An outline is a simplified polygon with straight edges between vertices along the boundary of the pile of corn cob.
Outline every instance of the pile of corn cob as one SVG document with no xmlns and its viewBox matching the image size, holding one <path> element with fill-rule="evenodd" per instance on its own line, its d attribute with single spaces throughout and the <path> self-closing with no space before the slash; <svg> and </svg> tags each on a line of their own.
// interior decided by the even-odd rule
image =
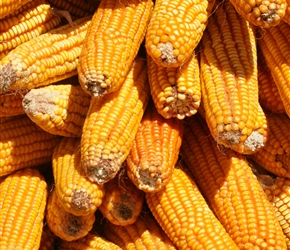
<svg viewBox="0 0 290 250">
<path fill-rule="evenodd" d="M 2 0 L 0 4 L 0 250 L 109 249 L 290 249 L 290 27 L 290 0 L 253 1 L 223 0 L 103 0 L 87 1 L 65 0 Z"/>
</svg>

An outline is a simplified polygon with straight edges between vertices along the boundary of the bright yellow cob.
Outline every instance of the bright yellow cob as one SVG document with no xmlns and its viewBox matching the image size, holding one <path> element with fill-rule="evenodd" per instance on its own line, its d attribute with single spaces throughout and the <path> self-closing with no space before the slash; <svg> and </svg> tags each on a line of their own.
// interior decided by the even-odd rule
<svg viewBox="0 0 290 250">
<path fill-rule="evenodd" d="M 166 118 L 176 117 L 179 119 L 183 119 L 188 116 L 194 115 L 197 111 L 200 105 L 201 97 L 200 75 L 199 68 L 199 62 L 197 57 L 194 53 L 187 62 L 180 67 L 166 67 L 160 66 L 154 62 L 152 58 L 148 55 L 147 58 L 148 72 L 148 76 L 152 98 L 159 113 Z"/>
<path fill-rule="evenodd" d="M 71 241 L 79 239 L 87 235 L 92 228 L 95 221 L 95 216 L 93 212 L 85 216 L 76 216 L 70 213 L 66 212 L 59 201 L 56 190 L 54 189 L 50 192 L 47 203 L 47 207 L 45 216 L 47 224 L 52 232 L 61 239 L 67 241 Z"/>
<path fill-rule="evenodd" d="M 151 213 L 142 213 L 137 219 L 135 223 L 130 225 L 124 226 L 118 226 L 111 223 L 107 221 L 104 224 L 104 233 L 106 237 L 117 245 L 124 250 L 131 250 L 135 249 L 142 250 L 157 250 L 161 249 L 172 250 L 176 249 L 174 245 L 163 230 L 161 228 L 157 221 L 154 218 Z"/>
<path fill-rule="evenodd" d="M 260 39 L 257 39 L 259 45 L 265 58 L 267 64 L 270 70 L 277 87 L 285 109 L 289 117 L 290 115 L 290 56 L 289 52 L 290 48 L 290 27 L 286 22 L 281 22 L 279 25 L 265 30 L 259 29 L 259 33 Z"/>
<path fill-rule="evenodd" d="M 0 117 L 9 117 L 18 115 L 25 114 L 25 112 L 22 105 L 22 101 L 23 97 L 27 92 L 27 90 L 22 91 L 12 92 L 12 91 L 0 94 Z"/>
<path fill-rule="evenodd" d="M 216 216 L 240 249 L 286 249 L 286 245 L 283 233 L 277 219 L 273 208 L 247 162 L 243 156 L 230 149 L 228 149 L 222 152 L 217 146 L 213 137 L 212 137 L 205 121 L 200 115 L 195 115 L 187 120 L 185 127 L 183 141 L 181 148 L 181 152 L 182 158 L 192 173 L 195 180 L 205 198 L 212 208 Z"/>
<path fill-rule="evenodd" d="M 47 225 L 46 224 L 43 228 L 41 238 L 40 245 L 38 250 L 53 250 L 55 249 L 57 244 L 56 244 L 58 240 L 57 241 L 57 236 L 51 232 L 51 231 Z"/>
<path fill-rule="evenodd" d="M 132 67 L 120 89 L 101 98 L 96 97 L 92 97 L 90 106 L 83 128 L 81 140 L 81 159 L 82 165 L 86 172 L 86 174 L 91 181 L 101 184 L 111 180 L 117 173 L 128 155 L 131 148 L 150 95 L 149 85 L 147 79 L 147 74 L 146 61 L 143 59 L 136 59 Z"/>
<path fill-rule="evenodd" d="M 1 119 L 0 124 L 1 129 L 0 138 L 0 176 L 7 175 L 21 168 L 33 167 L 39 165 L 50 162 L 52 157 L 53 149 L 59 141 L 60 137 L 48 133 L 42 130 L 25 115 L 19 115 L 11 118 Z"/>
<path fill-rule="evenodd" d="M 228 0 L 226 0 L 217 6 L 209 20 L 201 42 L 200 54 L 201 58 L 200 64 L 202 97 L 202 101 L 205 112 L 205 117 L 211 133 L 218 143 L 244 154 L 251 154 L 263 146 L 266 140 L 267 134 L 267 126 L 265 117 L 260 107 L 258 97 L 258 87 L 257 66 L 256 43 L 255 36 L 253 27 L 243 18 L 238 14 Z"/>
<path fill-rule="evenodd" d="M 55 184 L 55 189 L 59 197 L 59 201 L 67 212 L 71 213 L 77 216 L 86 215 L 95 212 L 100 205 L 104 196 L 104 190 L 103 186 L 90 182 L 86 177 L 80 161 L 80 138 L 66 138 L 65 136 L 55 148 L 52 157 L 52 165 Z"/>
<path fill-rule="evenodd" d="M 90 102 L 91 96 L 85 93 L 80 86 L 77 86 L 69 84 L 62 85 L 61 83 L 56 85 L 50 85 L 30 90 L 23 98 L 23 107 L 25 112 L 31 120 L 44 130 L 50 133 L 67 137 L 81 137 L 83 125 L 86 117 Z"/>
<path fill-rule="evenodd" d="M 88 16 L 74 21 L 74 25 L 68 24 L 49 31 L 20 45 L 8 53 L 0 62 L 0 92 L 5 92 L 9 90 L 30 89 L 50 84 L 77 74 L 77 70 L 78 58 L 80 54 L 83 41 L 84 41 L 87 29 L 92 16 Z"/>
<path fill-rule="evenodd" d="M 40 244 L 47 197 L 48 192 L 47 189 L 47 185 L 42 175 L 35 169 L 26 168 L 11 174 L 2 180 L 0 180 L 0 249 L 11 250 L 17 249 L 38 250 Z"/>
<path fill-rule="evenodd" d="M 131 67 L 134 59 L 144 38 L 146 29 L 148 24 L 153 4 L 152 0 L 128 0 L 124 1 L 106 0 L 101 0 L 100 4 L 97 10 L 94 14 L 83 45 L 78 66 L 78 73 L 80 84 L 85 91 L 93 96 L 101 96 L 119 89 Z"/>
<path fill-rule="evenodd" d="M 166 119 L 158 113 L 152 101 L 147 107 L 139 127 L 129 154 L 126 160 L 126 167 L 128 176 L 138 188 L 146 192 L 157 192 L 164 188 L 171 178 L 175 165 L 178 159 L 179 151 L 181 145 L 183 133 L 183 121 L 175 118 Z"/>
<path fill-rule="evenodd" d="M 18 10 L 22 6 L 31 1 L 32 0 L 1 0 L 0 5 L 0 19 L 1 19 L 10 14 Z"/>
<path fill-rule="evenodd" d="M 0 59 L 7 55 L 9 51 L 17 47 L 17 46 L 54 28 L 60 24 L 61 20 L 59 16 L 55 15 L 49 4 L 44 0 L 35 0 L 27 3 L 15 11 L 11 14 L 2 19 L 0 23 Z"/>
<path fill-rule="evenodd" d="M 146 200 L 152 213 L 162 228 L 176 246 L 177 248 L 186 250 L 191 249 L 202 249 L 206 250 L 219 249 L 229 249 L 233 250 L 238 248 L 234 242 L 214 215 L 207 204 L 194 181 L 184 172 L 180 168 L 175 168 L 171 179 L 164 189 L 156 193 L 146 193 Z"/>
</svg>

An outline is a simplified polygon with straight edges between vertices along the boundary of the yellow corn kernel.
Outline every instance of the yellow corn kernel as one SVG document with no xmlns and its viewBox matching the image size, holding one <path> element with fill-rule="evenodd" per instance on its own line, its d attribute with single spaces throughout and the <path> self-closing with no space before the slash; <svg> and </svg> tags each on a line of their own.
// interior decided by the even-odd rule
<svg viewBox="0 0 290 250">
<path fill-rule="evenodd" d="M 22 6 L 31 1 L 32 0 L 1 0 L 0 5 L 0 19 L 1 19 L 10 14 L 18 10 Z"/>
<path fill-rule="evenodd" d="M 100 205 L 104 196 L 104 190 L 103 186 L 90 182 L 85 176 L 84 170 L 81 166 L 80 157 L 80 138 L 67 138 L 65 136 L 55 148 L 52 157 L 52 164 L 55 189 L 59 197 L 59 201 L 67 212 L 71 213 L 77 216 L 83 216 L 95 212 Z"/>
<path fill-rule="evenodd" d="M 180 0 L 176 1 L 162 0 L 156 0 L 150 21 L 146 32 L 145 43 L 146 51 L 158 65 L 166 67 L 178 67 L 183 65 L 191 56 L 194 50 L 197 46 L 203 34 L 203 32 L 206 27 L 208 18 L 216 0 Z"/>
<path fill-rule="evenodd" d="M 74 21 L 74 25 L 68 24 L 49 31 L 22 44 L 9 52 L 0 62 L 0 92 L 5 92 L 9 90 L 32 89 L 40 86 L 44 86 L 72 76 L 77 74 L 78 57 L 79 57 L 88 26 L 90 24 L 91 16 L 88 16 Z"/>
<path fill-rule="evenodd" d="M 24 96 L 27 92 L 27 90 L 23 90 L 25 91 L 20 91 L 14 92 L 10 91 L 5 93 L 0 93 L 0 117 L 10 117 L 18 115 L 25 114 L 25 112 L 22 105 L 22 101 Z"/>
<path fill-rule="evenodd" d="M 238 249 L 237 245 L 233 241 L 210 209 L 203 197 L 194 181 L 184 172 L 180 168 L 175 168 L 171 179 L 164 189 L 155 193 L 146 193 L 145 198 L 152 213 L 162 228 L 177 248 L 186 250 L 191 249 L 202 249 L 206 250 L 219 249 Z"/>
<path fill-rule="evenodd" d="M 25 115 L 19 115 L 11 118 L 1 119 L 0 128 L 1 126 L 0 141 L 0 176 L 7 175 L 19 169 L 36 166 L 50 162 L 52 157 L 53 149 L 59 141 L 60 137 L 48 133 L 40 128 L 35 124 Z"/>
<path fill-rule="evenodd" d="M 49 4 L 44 0 L 35 0 L 27 3 L 15 11 L 11 14 L 2 19 L 0 23 L 0 59 L 2 58 L 19 45 L 31 39 L 49 31 L 59 25 L 62 19 L 59 16 L 55 15 Z"/>
<path fill-rule="evenodd" d="M 61 83 L 56 85 L 50 85 L 30 90 L 24 97 L 22 102 L 24 110 L 31 120 L 44 130 L 52 134 L 68 137 L 81 137 L 82 129 L 89 107 L 91 96 L 85 93 L 80 86 L 77 86 L 69 84 L 62 85 Z"/>
<path fill-rule="evenodd" d="M 264 192 L 247 162 L 244 156 L 230 149 L 222 151 L 218 148 L 213 137 L 212 137 L 204 119 L 200 115 L 196 115 L 189 118 L 185 126 L 183 141 L 181 149 L 182 158 L 191 172 L 201 192 L 210 205 L 216 216 L 240 249 L 286 249 L 286 242 L 272 205 L 267 199 Z"/>
<path fill-rule="evenodd" d="M 67 241 L 71 241 L 79 239 L 87 235 L 92 228 L 95 221 L 95 214 L 91 213 L 85 216 L 76 216 L 65 211 L 60 202 L 55 189 L 53 189 L 49 195 L 47 203 L 47 207 L 45 216 L 47 224 L 52 232 L 61 239 Z"/>
<path fill-rule="evenodd" d="M 133 249 L 144 250 L 150 250 L 163 249 L 174 250 L 176 249 L 174 245 L 163 230 L 161 228 L 157 221 L 154 218 L 151 213 L 142 213 L 137 219 L 135 223 L 130 225 L 124 226 L 118 226 L 111 223 L 107 221 L 104 224 L 104 233 L 107 238 L 116 244 L 122 249 L 127 250 Z"/>
<path fill-rule="evenodd" d="M 54 250 L 56 248 L 57 242 L 57 236 L 53 234 L 47 225 L 46 224 L 43 228 L 41 238 L 40 245 L 38 250 Z"/>
<path fill-rule="evenodd" d="M 43 225 L 47 196 L 48 193 L 46 181 L 37 169 L 26 168 L 15 172 L 0 181 L 0 248 L 4 250 L 25 249 L 39 249 Z"/>
<path fill-rule="evenodd" d="M 142 59 L 136 59 L 125 80 L 120 89 L 103 97 L 105 98 L 92 97 L 88 113 L 84 123 L 81 141 L 81 162 L 86 174 L 91 181 L 102 184 L 114 178 L 124 162 L 129 153 L 131 148 L 140 123 L 149 99 L 150 91 L 147 76 L 146 60 Z"/>
<path fill-rule="evenodd" d="M 201 58 L 200 64 L 202 97 L 202 101 L 205 112 L 205 117 L 212 135 L 218 143 L 244 154 L 250 154 L 263 147 L 267 137 L 267 126 L 265 117 L 259 104 L 257 67 L 256 43 L 254 29 L 247 21 L 238 14 L 228 0 L 224 0 L 222 4 L 218 5 L 209 20 L 201 42 L 200 54 Z"/>
<path fill-rule="evenodd" d="M 160 66 L 154 62 L 152 58 L 147 54 L 148 76 L 151 93 L 155 105 L 159 113 L 166 118 L 176 117 L 179 119 L 183 119 L 196 113 L 200 105 L 201 97 L 200 75 L 199 68 L 199 62 L 197 56 L 193 55 L 180 67 L 166 67 Z"/>
<path fill-rule="evenodd" d="M 144 38 L 146 29 L 148 24 L 153 4 L 152 0 L 128 0 L 124 1 L 106 0 L 102 0 L 93 17 L 84 42 L 81 53 L 78 65 L 78 74 L 80 83 L 84 91 L 94 96 L 101 96 L 119 89 L 130 69 Z"/>
<path fill-rule="evenodd" d="M 179 151 L 181 145 L 183 133 L 183 120 L 179 120 L 175 118 L 166 119 L 158 113 L 152 101 L 147 107 L 139 127 L 129 154 L 126 160 L 127 173 L 132 182 L 141 190 L 148 192 L 157 192 L 164 188 L 171 178 L 175 165 L 178 159 Z"/>
<path fill-rule="evenodd" d="M 286 0 L 286 9 L 284 17 L 282 18 L 282 22 L 283 21 L 290 25 L 290 0 Z"/>
</svg>

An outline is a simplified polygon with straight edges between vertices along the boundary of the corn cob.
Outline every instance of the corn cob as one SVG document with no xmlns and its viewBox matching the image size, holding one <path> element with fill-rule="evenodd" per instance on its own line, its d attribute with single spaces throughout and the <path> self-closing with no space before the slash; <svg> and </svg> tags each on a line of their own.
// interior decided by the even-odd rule
<svg viewBox="0 0 290 250">
<path fill-rule="evenodd" d="M 260 39 L 257 39 L 259 45 L 265 58 L 265 60 L 270 70 L 277 87 L 285 109 L 289 117 L 290 115 L 290 80 L 289 82 L 290 74 L 290 53 L 289 55 L 290 46 L 289 42 L 290 38 L 290 27 L 286 22 L 281 22 L 278 26 L 272 27 L 266 30 L 258 29 L 259 31 Z"/>
<path fill-rule="evenodd" d="M 252 24 L 263 28 L 267 28 L 278 25 L 283 18 L 285 14 L 286 8 L 286 0 L 274 0 L 266 1 L 268 0 L 251 1 L 247 0 L 243 1 L 235 0 L 230 0 L 232 4 L 236 10 L 241 16 L 243 18 Z"/>
<path fill-rule="evenodd" d="M 197 56 L 192 55 L 189 60 L 180 67 L 166 67 L 160 66 L 154 62 L 152 58 L 148 54 L 147 58 L 148 72 L 148 76 L 152 98 L 159 113 L 166 118 L 176 117 L 179 119 L 183 119 L 187 116 L 195 115 L 199 107 L 201 99 L 201 91 L 199 69 L 199 64 Z"/>
<path fill-rule="evenodd" d="M 22 106 L 22 102 L 23 96 L 28 92 L 25 90 L 23 91 L 12 92 L 12 91 L 0 94 L 0 117 L 10 117 L 18 115 L 25 114 L 25 112 Z"/>
<path fill-rule="evenodd" d="M 46 225 L 43 227 L 42 234 L 39 249 L 37 250 L 54 250 L 56 247 L 57 238 L 56 235 L 53 234 L 47 225 Z"/>
<path fill-rule="evenodd" d="M 2 0 L 0 3 L 0 19 L 1 19 L 10 14 L 18 10 L 22 6 L 31 1 L 32 0 Z"/>
<path fill-rule="evenodd" d="M 286 243 L 281 228 L 275 215 L 274 210 L 271 204 L 267 199 L 260 185 L 243 155 L 241 155 L 230 149 L 228 149 L 223 152 L 217 147 L 213 138 L 210 133 L 205 121 L 201 116 L 196 115 L 189 118 L 185 126 L 183 141 L 181 148 L 181 153 L 184 160 L 189 169 L 192 173 L 202 193 L 211 206 L 216 216 L 236 243 L 240 249 L 286 249 Z"/>
<path fill-rule="evenodd" d="M 172 250 L 176 249 L 174 245 L 165 233 L 161 228 L 158 223 L 150 213 L 142 213 L 137 219 L 135 223 L 130 225 L 124 226 L 118 226 L 111 223 L 107 221 L 104 224 L 104 233 L 107 238 L 116 244 L 122 249 L 127 250 L 133 249 L 144 250 L 148 250 L 165 249 Z"/>
<path fill-rule="evenodd" d="M 0 182 L 0 248 L 4 250 L 21 249 L 31 249 L 38 250 L 40 245 L 47 195 L 47 185 L 43 177 L 38 170 L 27 168 L 16 172 L 9 175 Z"/>
<path fill-rule="evenodd" d="M 11 14 L 2 19 L 0 23 L 0 59 L 7 55 L 9 51 L 17 47 L 17 46 L 54 28 L 60 24 L 61 20 L 59 16 L 55 15 L 49 4 L 44 0 L 35 0 L 27 3 Z"/>
<path fill-rule="evenodd" d="M 1 129 L 0 138 L 0 176 L 7 175 L 19 169 L 35 166 L 50 162 L 52 157 L 53 149 L 59 141 L 60 137 L 48 133 L 42 130 L 25 115 L 20 115 L 14 117 L 3 119 L 0 122 Z"/>
<path fill-rule="evenodd" d="M 59 201 L 64 209 L 68 212 L 78 216 L 84 216 L 95 212 L 100 205 L 104 196 L 104 190 L 103 186 L 90 182 L 86 177 L 80 161 L 80 138 L 67 138 L 65 136 L 55 148 L 52 157 L 52 165 L 55 184 L 55 189 L 59 197 Z"/>
<path fill-rule="evenodd" d="M 266 144 L 262 149 L 255 153 L 250 156 L 253 161 L 268 171 L 276 175 L 281 177 L 290 178 L 290 166 L 289 162 L 290 158 L 290 133 L 289 129 L 290 125 L 290 120 L 287 115 L 281 114 L 267 113 L 267 118 L 269 129 L 269 133 L 268 140 Z"/>
<path fill-rule="evenodd" d="M 210 18 L 202 39 L 200 53 L 201 59 L 200 64 L 201 78 L 202 100 L 205 113 L 205 118 L 210 129 L 211 133 L 218 143 L 244 154 L 250 154 L 254 152 L 264 145 L 267 135 L 267 126 L 265 117 L 260 107 L 258 97 L 257 61 L 255 35 L 253 27 L 238 14 L 228 0 L 224 0 L 222 4 L 219 4 Z"/>
<path fill-rule="evenodd" d="M 112 179 L 116 175 L 129 153 L 131 148 L 149 98 L 150 92 L 149 85 L 147 79 L 147 74 L 146 61 L 142 59 L 137 59 L 134 63 L 122 86 L 119 90 L 109 94 L 102 98 L 92 97 L 88 113 L 84 123 L 81 141 L 81 161 L 88 177 L 93 182 L 102 184 Z"/>
<path fill-rule="evenodd" d="M 290 0 L 286 0 L 286 9 L 284 17 L 283 16 L 282 21 L 286 22 L 289 26 L 290 24 Z"/>
<path fill-rule="evenodd" d="M 31 90 L 23 97 L 23 107 L 25 112 L 31 120 L 44 130 L 52 134 L 68 137 L 81 137 L 82 129 L 89 106 L 91 97 L 84 92 L 81 87 L 68 84 L 62 85 L 59 84 L 55 85 L 50 85 Z"/>
<path fill-rule="evenodd" d="M 74 250 L 109 250 L 122 250 L 122 248 L 102 237 L 97 233 L 95 232 L 89 232 L 86 236 L 78 240 L 69 242 L 65 241 L 61 241 L 60 245 L 57 250 L 69 250 L 67 249 Z"/>
<path fill-rule="evenodd" d="M 144 38 L 146 29 L 148 24 L 153 4 L 152 0 L 128 0 L 124 1 L 106 0 L 102 0 L 97 10 L 94 14 L 83 45 L 78 66 L 78 73 L 80 84 L 85 91 L 93 96 L 101 96 L 119 89 L 131 67 L 134 59 Z"/>
<path fill-rule="evenodd" d="M 88 25 L 90 24 L 91 16 L 88 16 L 74 21 L 74 25 L 67 24 L 55 29 L 51 30 L 20 45 L 8 53 L 0 62 L 0 92 L 5 92 L 9 90 L 30 89 L 50 84 L 77 74 L 77 69 L 78 59 L 85 36 Z"/>
<path fill-rule="evenodd" d="M 275 82 L 267 65 L 263 54 L 260 48 L 258 47 L 257 53 L 258 57 L 258 81 L 259 97 L 259 101 L 262 107 L 265 109 L 274 113 L 284 113 L 286 112 L 282 101 L 277 87 Z"/>
<path fill-rule="evenodd" d="M 93 212 L 85 216 L 76 216 L 72 214 L 65 211 L 60 202 L 58 198 L 57 193 L 54 188 L 49 195 L 47 203 L 47 208 L 45 216 L 47 224 L 52 232 L 61 239 L 67 241 L 71 241 L 79 239 L 87 235 L 92 228 L 95 221 L 95 216 Z"/>
<path fill-rule="evenodd" d="M 166 119 L 158 113 L 152 101 L 147 107 L 136 135 L 133 145 L 127 158 L 126 159 L 127 173 L 132 182 L 140 189 L 146 192 L 156 192 L 162 190 L 171 178 L 174 168 L 178 158 L 179 150 L 181 145 L 183 133 L 183 121 L 175 118 Z"/>
</svg>

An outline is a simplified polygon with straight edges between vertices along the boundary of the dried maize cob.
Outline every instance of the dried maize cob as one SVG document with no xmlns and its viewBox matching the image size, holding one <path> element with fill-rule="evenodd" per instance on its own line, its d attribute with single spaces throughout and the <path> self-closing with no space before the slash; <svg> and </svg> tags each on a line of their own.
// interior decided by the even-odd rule
<svg viewBox="0 0 290 250">
<path fill-rule="evenodd" d="M 270 70 L 266 63 L 264 56 L 260 48 L 258 47 L 257 51 L 258 59 L 258 81 L 259 97 L 259 101 L 261 105 L 264 109 L 268 110 L 274 113 L 284 113 L 286 112 L 282 101 L 277 87 Z"/>
<path fill-rule="evenodd" d="M 191 56 L 194 50 L 197 46 L 203 34 L 203 32 L 206 27 L 208 18 L 216 0 L 182 0 L 176 1 L 160 0 L 156 0 L 150 21 L 146 32 L 145 41 L 146 52 L 151 56 L 154 61 L 161 66 L 168 67 L 178 67 L 183 65 Z"/>
<path fill-rule="evenodd" d="M 120 89 L 101 98 L 96 97 L 92 97 L 88 113 L 84 123 L 81 141 L 81 161 L 88 177 L 92 181 L 101 184 L 111 180 L 116 175 L 129 153 L 131 148 L 140 123 L 148 102 L 150 94 L 149 83 L 148 85 L 146 61 L 142 59 L 136 59 L 125 80 Z"/>
<path fill-rule="evenodd" d="M 175 118 L 166 119 L 158 113 L 153 103 L 151 102 L 146 109 L 139 127 L 129 154 L 126 159 L 127 173 L 132 182 L 140 189 L 146 192 L 157 192 L 164 188 L 172 176 L 173 170 L 177 161 L 180 147 L 181 145 L 183 133 L 183 121 Z"/>
<path fill-rule="evenodd" d="M 19 91 L 15 92 L 11 91 L 4 93 L 0 93 L 0 117 L 9 117 L 18 115 L 25 114 L 25 112 L 22 105 L 22 101 L 23 97 L 27 92 L 27 90 L 23 90 L 25 91 Z"/>
<path fill-rule="evenodd" d="M 267 126 L 265 117 L 259 105 L 258 94 L 257 60 L 254 28 L 238 14 L 228 0 L 226 0 L 217 6 L 213 15 L 209 18 L 207 27 L 202 38 L 200 53 L 201 58 L 200 65 L 202 97 L 202 101 L 205 112 L 205 118 L 210 129 L 211 133 L 218 143 L 244 154 L 250 154 L 254 152 L 264 145 L 267 135 Z"/>
<path fill-rule="evenodd" d="M 0 138 L 0 176 L 7 175 L 21 168 L 32 167 L 50 162 L 52 157 L 53 149 L 59 141 L 60 137 L 48 133 L 42 130 L 25 115 L 19 115 L 11 118 L 3 119 L 0 122 L 1 129 Z"/>
<path fill-rule="evenodd" d="M 286 249 L 286 244 L 282 230 L 275 215 L 274 209 L 271 204 L 267 199 L 264 192 L 243 155 L 239 154 L 229 148 L 223 152 L 218 148 L 213 137 L 212 137 L 204 119 L 199 114 L 189 118 L 185 126 L 183 141 L 181 148 L 182 158 L 192 173 L 196 182 L 205 198 L 212 208 L 216 216 L 240 249 Z"/>
<path fill-rule="evenodd" d="M 85 216 L 76 216 L 70 213 L 66 212 L 59 201 L 56 190 L 54 188 L 49 195 L 47 203 L 47 208 L 45 216 L 47 224 L 52 232 L 61 239 L 67 241 L 71 241 L 79 239 L 87 235 L 92 228 L 95 221 L 95 216 L 93 212 Z"/>
<path fill-rule="evenodd" d="M 180 168 L 175 168 L 171 179 L 164 189 L 155 193 L 146 193 L 145 196 L 149 207 L 152 213 L 162 228 L 179 250 L 180 249 L 202 249 L 206 250 L 219 249 L 238 249 L 237 245 L 233 241 L 210 209 L 203 197 L 194 181 L 184 172 Z"/>
<path fill-rule="evenodd" d="M 134 223 L 141 212 L 143 206 L 144 198 L 144 193 L 135 186 L 127 176 L 120 173 L 120 176 L 115 178 L 104 184 L 106 194 L 99 208 L 99 210 L 103 215 L 106 218 L 113 224 L 123 226 L 129 225 Z"/>
<path fill-rule="evenodd" d="M 56 85 L 50 85 L 31 90 L 23 97 L 23 107 L 25 112 L 31 120 L 44 130 L 52 134 L 68 137 L 81 137 L 82 129 L 90 103 L 91 96 L 85 93 L 80 86 L 76 86 L 69 84 L 62 85 L 58 84 Z"/>
<path fill-rule="evenodd" d="M 65 136 L 55 148 L 52 157 L 52 165 L 55 184 L 55 189 L 59 197 L 59 201 L 67 212 L 71 213 L 77 216 L 83 216 L 95 212 L 100 205 L 104 196 L 104 190 L 103 186 L 90 182 L 86 177 L 80 161 L 80 138 L 67 138 Z"/>
<path fill-rule="evenodd" d="M 290 158 L 290 130 L 289 132 L 290 124 L 290 119 L 287 115 L 281 114 L 267 113 L 267 118 L 269 129 L 268 141 L 264 147 L 260 150 L 250 156 L 250 160 L 251 159 L 265 169 L 270 172 L 276 175 L 281 177 L 290 178 L 290 166 L 289 162 Z"/>
<path fill-rule="evenodd" d="M 67 249 L 74 250 L 109 250 L 122 250 L 122 248 L 121 248 L 112 242 L 111 242 L 103 237 L 101 237 L 98 233 L 94 232 L 89 232 L 86 236 L 78 240 L 69 242 L 67 241 L 61 241 L 60 246 L 59 244 L 58 250 L 69 250 Z"/>
<path fill-rule="evenodd" d="M 74 21 L 74 25 L 68 24 L 49 31 L 18 46 L 7 54 L 0 62 L 0 92 L 5 92 L 9 90 L 30 89 L 50 84 L 77 74 L 77 70 L 78 58 L 80 54 L 83 41 L 84 41 L 88 25 L 90 24 L 91 16 L 88 16 Z"/>
<path fill-rule="evenodd" d="M 246 0 L 242 1 L 236 0 L 230 0 L 232 5 L 234 6 L 236 10 L 241 16 L 243 18 L 252 24 L 263 28 L 267 28 L 278 25 L 283 18 L 285 14 L 286 8 L 286 0 L 269 0 L 271 1 L 265 0 L 252 1 Z"/>
<path fill-rule="evenodd" d="M 124 1 L 106 0 L 102 0 L 97 10 L 94 14 L 83 45 L 78 66 L 78 73 L 80 84 L 85 91 L 93 96 L 101 96 L 119 89 L 131 67 L 134 59 L 144 38 L 146 29 L 148 24 L 153 4 L 152 0 L 128 0 Z"/>
<path fill-rule="evenodd" d="M 142 213 L 137 219 L 135 223 L 130 225 L 124 226 L 118 226 L 106 221 L 104 225 L 104 233 L 107 238 L 116 244 L 124 250 L 136 249 L 141 250 L 149 250 L 164 249 L 172 250 L 176 249 L 174 245 L 163 230 L 161 228 L 158 223 L 150 213 Z"/>
<path fill-rule="evenodd" d="M 199 68 L 199 63 L 196 55 L 192 55 L 189 60 L 180 67 L 166 67 L 160 66 L 154 62 L 152 58 L 148 54 L 147 58 L 148 72 L 148 76 L 152 98 L 159 113 L 166 118 L 176 117 L 179 119 L 183 119 L 187 116 L 195 115 L 199 107 L 201 99 L 201 92 Z"/>
<path fill-rule="evenodd" d="M 60 24 L 61 20 L 59 16 L 55 15 L 49 4 L 44 0 L 35 0 L 27 3 L 17 10 L 11 14 L 2 19 L 0 23 L 0 59 L 7 55 L 9 51 L 17 47 L 17 46 L 54 28 Z"/>
<path fill-rule="evenodd" d="M 42 234 L 39 249 L 37 250 L 52 250 L 56 249 L 57 236 L 51 232 L 51 231 L 47 225 L 46 225 L 43 227 Z"/>
<path fill-rule="evenodd" d="M 42 175 L 35 169 L 26 168 L 11 174 L 1 181 L 0 182 L 0 248 L 5 250 L 20 249 L 31 249 L 38 250 L 40 244 L 47 197 L 48 192 L 47 189 L 47 185 Z"/>
<path fill-rule="evenodd" d="M 32 0 L 1 0 L 0 5 L 0 19 L 1 19 L 10 14 L 18 10 L 22 6 L 31 1 Z"/>
<path fill-rule="evenodd" d="M 279 25 L 265 30 L 259 29 L 260 39 L 257 39 L 259 45 L 265 58 L 265 60 L 270 70 L 277 87 L 285 109 L 289 117 L 290 115 L 290 72 L 290 53 L 289 55 L 290 46 L 289 42 L 290 38 L 290 27 L 286 22 L 281 22 Z"/>
</svg>

